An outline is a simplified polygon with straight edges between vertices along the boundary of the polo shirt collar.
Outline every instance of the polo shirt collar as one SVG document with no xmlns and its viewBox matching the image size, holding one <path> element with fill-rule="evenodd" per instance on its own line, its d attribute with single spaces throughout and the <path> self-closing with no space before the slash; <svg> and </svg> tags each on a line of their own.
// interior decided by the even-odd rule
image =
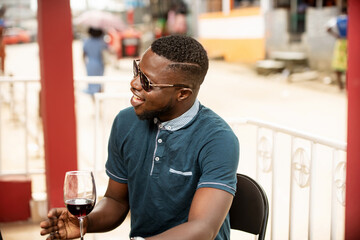
<svg viewBox="0 0 360 240">
<path fill-rule="evenodd" d="M 178 130 L 184 126 L 188 123 L 194 118 L 197 113 L 199 109 L 200 104 L 198 100 L 199 99 L 196 99 L 192 107 L 187 111 L 180 116 L 176 118 L 169 121 L 163 122 L 159 122 L 161 121 L 157 118 L 154 118 L 154 123 L 157 124 L 160 129 L 171 131 L 175 131 Z"/>
</svg>

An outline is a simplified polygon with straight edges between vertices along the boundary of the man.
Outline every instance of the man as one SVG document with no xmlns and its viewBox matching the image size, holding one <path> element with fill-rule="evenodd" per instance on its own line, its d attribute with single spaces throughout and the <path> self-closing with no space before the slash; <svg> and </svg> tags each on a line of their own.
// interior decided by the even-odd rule
<svg viewBox="0 0 360 240">
<path fill-rule="evenodd" d="M 131 101 L 133 107 L 121 110 L 114 121 L 109 141 L 106 169 L 109 179 L 108 187 L 104 197 L 84 220 L 84 233 L 108 231 L 120 225 L 131 209 L 131 239 L 145 239 L 149 240 L 164 239 L 182 239 L 191 240 L 212 239 L 221 240 L 230 238 L 229 211 L 236 188 L 236 173 L 239 155 L 239 146 L 237 138 L 230 128 L 218 115 L 199 103 L 197 99 L 198 92 L 208 70 L 208 58 L 205 50 L 195 39 L 184 36 L 169 36 L 155 40 L 139 61 L 133 61 L 134 77 L 131 83 L 132 96 Z M 51 234 L 47 239 L 72 239 L 80 236 L 78 220 L 63 208 L 51 210 L 48 215 L 49 219 L 41 223 L 41 235 Z"/>
</svg>

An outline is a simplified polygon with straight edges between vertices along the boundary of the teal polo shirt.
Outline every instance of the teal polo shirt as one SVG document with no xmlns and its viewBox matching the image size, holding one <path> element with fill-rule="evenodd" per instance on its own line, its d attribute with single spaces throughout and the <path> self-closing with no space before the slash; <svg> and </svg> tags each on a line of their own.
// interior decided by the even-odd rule
<svg viewBox="0 0 360 240">
<path fill-rule="evenodd" d="M 131 217 L 131 229 L 130 236 L 149 237 L 158 234 L 187 221 L 192 200 L 196 190 L 203 187 L 209 187 L 224 190 L 234 195 L 236 190 L 236 175 L 239 157 L 239 144 L 237 138 L 227 123 L 211 110 L 196 101 L 192 108 L 181 116 L 168 122 L 161 122 L 156 119 L 152 120 L 139 120 L 132 107 L 120 111 L 114 121 L 109 139 L 108 152 L 108 159 L 106 163 L 106 171 L 108 176 L 115 181 L 128 184 L 129 198 Z M 230 239 L 230 231 L 229 216 L 227 216 L 215 240 Z"/>
</svg>

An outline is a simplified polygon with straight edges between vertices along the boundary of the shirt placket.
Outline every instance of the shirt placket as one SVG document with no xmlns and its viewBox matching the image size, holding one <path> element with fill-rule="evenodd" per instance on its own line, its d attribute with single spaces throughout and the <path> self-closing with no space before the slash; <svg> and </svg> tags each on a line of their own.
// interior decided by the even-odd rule
<svg viewBox="0 0 360 240">
<path fill-rule="evenodd" d="M 150 174 L 153 177 L 158 177 L 160 173 L 161 165 L 164 160 L 164 153 L 165 145 L 166 131 L 161 123 L 160 125 L 159 123 L 158 130 L 155 141 L 155 146 L 152 163 L 152 168 Z"/>
</svg>

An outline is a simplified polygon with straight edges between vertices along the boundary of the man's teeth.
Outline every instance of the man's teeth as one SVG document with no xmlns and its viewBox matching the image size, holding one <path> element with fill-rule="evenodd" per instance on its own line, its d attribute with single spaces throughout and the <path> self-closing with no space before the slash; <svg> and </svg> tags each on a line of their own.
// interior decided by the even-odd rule
<svg viewBox="0 0 360 240">
<path fill-rule="evenodd" d="M 137 97 L 139 96 L 133 95 L 134 98 L 138 100 L 141 100 L 141 98 Z"/>
</svg>

